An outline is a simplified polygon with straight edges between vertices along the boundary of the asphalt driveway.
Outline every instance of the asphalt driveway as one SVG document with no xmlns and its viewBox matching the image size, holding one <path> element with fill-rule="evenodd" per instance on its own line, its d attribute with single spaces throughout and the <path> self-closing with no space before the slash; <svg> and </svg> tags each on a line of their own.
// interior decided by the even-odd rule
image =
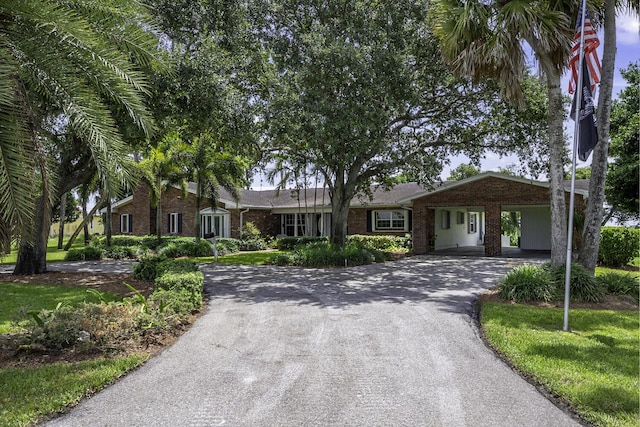
<svg viewBox="0 0 640 427">
<path fill-rule="evenodd" d="M 206 314 L 173 346 L 130 375 L 47 425 L 52 426 L 471 426 L 565 426 L 577 424 L 495 356 L 481 341 L 471 319 L 473 297 L 493 285 L 498 277 L 521 259 L 427 257 L 414 257 L 391 263 L 351 268 L 322 270 L 272 267 L 203 266 L 207 290 L 211 298 Z"/>
</svg>

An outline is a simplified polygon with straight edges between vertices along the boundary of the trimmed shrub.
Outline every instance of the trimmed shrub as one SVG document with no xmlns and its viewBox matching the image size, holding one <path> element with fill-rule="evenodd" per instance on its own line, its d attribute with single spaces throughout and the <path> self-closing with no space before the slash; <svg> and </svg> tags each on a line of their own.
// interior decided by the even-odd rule
<svg viewBox="0 0 640 427">
<path fill-rule="evenodd" d="M 629 274 L 628 273 L 624 274 L 613 272 L 609 272 L 604 274 L 603 274 L 596 277 L 596 281 L 610 294 L 617 295 L 627 295 L 633 297 L 636 301 L 640 300 L 640 279 Z"/>
<path fill-rule="evenodd" d="M 193 257 L 205 257 L 213 255 L 213 247 L 211 243 L 203 238 L 200 242 L 196 243 L 194 239 L 184 240 L 177 240 L 177 239 L 158 249 L 158 254 L 164 255 L 170 258 L 176 258 L 184 256 Z"/>
<path fill-rule="evenodd" d="M 137 248 L 134 246 L 111 246 L 103 249 L 103 253 L 104 257 L 116 260 L 125 259 L 133 259 L 137 258 Z"/>
<path fill-rule="evenodd" d="M 198 271 L 198 267 L 195 262 L 188 259 L 168 259 L 161 262 L 156 265 L 156 277 L 159 277 L 166 273 L 174 273 L 191 272 Z"/>
<path fill-rule="evenodd" d="M 590 273 L 590 272 L 581 265 L 576 263 L 571 263 L 570 292 L 571 301 L 578 302 L 601 302 L 604 298 L 604 290 Z M 565 275 L 566 265 L 553 269 L 548 262 L 541 267 L 551 272 L 551 277 L 556 287 L 556 298 L 561 299 L 564 297 L 565 287 Z"/>
<path fill-rule="evenodd" d="M 282 250 L 292 250 L 299 246 L 303 245 L 307 245 L 320 242 L 329 243 L 329 238 L 325 236 L 300 236 L 296 237 L 292 236 L 285 236 L 277 239 L 277 249 Z"/>
<path fill-rule="evenodd" d="M 638 256 L 640 249 L 640 230 L 636 229 L 621 227 L 602 227 L 600 243 L 598 254 L 598 263 L 609 266 L 623 266 L 628 264 L 634 257 Z"/>
<path fill-rule="evenodd" d="M 166 272 L 161 276 L 157 276 L 155 281 L 156 289 L 164 289 L 172 291 L 187 291 L 190 295 L 190 300 L 196 308 L 200 307 L 202 300 L 202 296 L 204 280 L 203 275 L 199 270 L 194 272 Z"/>
<path fill-rule="evenodd" d="M 556 285 L 552 282 L 549 269 L 536 265 L 525 264 L 514 268 L 500 281 L 497 288 L 499 296 L 504 299 L 516 302 L 543 301 L 549 301 L 553 300 L 556 294 Z"/>
<path fill-rule="evenodd" d="M 101 248 L 93 246 L 87 246 L 83 248 L 73 248 L 66 252 L 64 260 L 68 261 L 94 260 L 101 260 L 103 255 L 103 251 Z"/>
<path fill-rule="evenodd" d="M 384 261 L 386 257 L 379 251 L 365 248 L 357 244 L 351 244 L 347 245 L 343 248 L 327 243 L 315 243 L 298 246 L 292 254 L 280 254 L 274 257 L 271 263 L 277 265 L 293 265 L 307 267 L 339 267 L 361 265 Z"/>
<path fill-rule="evenodd" d="M 233 238 L 217 238 L 216 240 L 218 252 L 219 255 L 224 255 L 238 252 L 240 249 L 240 240 Z"/>
<path fill-rule="evenodd" d="M 242 239 L 239 243 L 239 251 L 259 251 L 267 249 L 267 244 L 265 240 L 261 239 L 256 239 L 246 240 Z"/>
<path fill-rule="evenodd" d="M 366 248 L 386 252 L 407 252 L 411 247 L 411 239 L 407 237 L 388 235 L 349 235 L 347 238 L 347 243 L 356 243 L 360 244 Z"/>
<path fill-rule="evenodd" d="M 241 238 L 239 242 L 239 247 L 240 251 L 256 251 L 265 250 L 267 247 L 267 243 L 263 237 L 259 229 L 251 222 L 247 222 L 243 226 L 241 230 Z"/>
<path fill-rule="evenodd" d="M 39 345 L 49 349 L 60 349 L 70 347 L 76 344 L 80 336 L 81 326 L 81 317 L 78 311 L 73 307 L 63 305 L 59 303 L 55 309 L 51 310 L 44 309 L 36 312 L 34 311 L 30 312 L 34 322 L 34 325 L 31 331 L 31 344 Z"/>
<path fill-rule="evenodd" d="M 161 255 L 157 255 L 153 256 L 144 257 L 140 259 L 139 263 L 134 266 L 134 270 L 133 277 L 137 279 L 148 280 L 154 280 L 156 277 L 157 265 L 168 260 L 167 256 Z"/>
</svg>

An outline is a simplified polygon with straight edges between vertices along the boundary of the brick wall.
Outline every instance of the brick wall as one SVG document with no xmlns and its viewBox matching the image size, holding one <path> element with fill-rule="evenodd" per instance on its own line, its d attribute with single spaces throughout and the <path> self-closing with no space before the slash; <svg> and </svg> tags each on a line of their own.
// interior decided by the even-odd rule
<svg viewBox="0 0 640 427">
<path fill-rule="evenodd" d="M 140 185 L 133 191 L 133 201 L 123 206 L 118 207 L 116 212 L 112 211 L 111 222 L 113 235 L 121 234 L 120 221 L 121 215 L 130 213 L 133 217 L 132 225 L 133 225 L 131 234 L 136 235 L 146 235 L 151 234 L 151 225 L 155 220 L 155 216 L 151 219 L 152 214 L 150 204 L 150 197 L 148 189 L 145 185 Z"/>
<path fill-rule="evenodd" d="M 248 222 L 252 222 L 261 232 L 265 236 L 275 236 L 280 234 L 280 215 L 272 214 L 270 210 L 262 209 L 251 209 L 248 211 L 243 213 L 242 216 L 243 225 Z M 231 216 L 231 237 L 236 238 L 240 238 L 240 230 L 241 226 L 240 221 L 240 210 L 236 209 L 230 210 Z"/>
</svg>

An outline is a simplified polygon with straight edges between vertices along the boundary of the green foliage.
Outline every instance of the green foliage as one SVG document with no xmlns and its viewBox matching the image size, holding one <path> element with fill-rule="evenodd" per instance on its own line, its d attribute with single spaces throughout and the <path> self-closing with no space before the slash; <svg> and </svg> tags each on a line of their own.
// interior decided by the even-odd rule
<svg viewBox="0 0 640 427">
<path fill-rule="evenodd" d="M 277 265 L 293 265 L 307 267 L 343 267 L 370 264 L 374 262 L 382 262 L 386 260 L 385 254 L 377 250 L 363 247 L 362 245 L 355 243 L 348 244 L 343 247 L 324 242 L 317 242 L 298 246 L 296 248 L 292 254 L 278 254 L 272 259 L 271 263 Z"/>
<path fill-rule="evenodd" d="M 170 272 L 176 273 L 189 272 L 193 272 L 198 271 L 198 267 L 195 262 L 188 259 L 168 259 L 157 264 L 156 269 L 156 277 L 162 276 L 164 274 Z"/>
<path fill-rule="evenodd" d="M 242 251 L 256 251 L 263 250 L 267 248 L 267 243 L 263 237 L 259 229 L 251 222 L 247 222 L 242 228 L 241 233 L 241 238 L 239 242 L 239 249 Z"/>
<path fill-rule="evenodd" d="M 596 276 L 597 283 L 605 289 L 609 294 L 618 295 L 627 295 L 634 298 L 637 302 L 640 298 L 640 282 L 639 278 L 627 273 L 625 274 L 613 272 L 608 272 L 603 274 Z"/>
<path fill-rule="evenodd" d="M 621 70 L 622 77 L 627 81 L 627 85 L 613 102 L 610 117 L 610 127 L 611 141 L 608 155 L 614 160 L 609 162 L 605 189 L 607 203 L 611 206 L 614 216 L 622 220 L 640 220 L 639 208 L 640 204 L 640 172 L 638 166 L 640 162 L 640 153 L 638 148 L 640 144 L 640 136 L 638 132 L 640 128 L 640 62 L 637 61 L 629 64 L 628 68 Z"/>
<path fill-rule="evenodd" d="M 517 302 L 561 300 L 564 296 L 565 280 L 565 265 L 554 269 L 549 262 L 541 265 L 526 265 L 515 267 L 499 282 L 497 289 L 501 298 Z M 581 265 L 573 263 L 571 268 L 570 289 L 571 300 L 577 302 L 601 302 L 604 297 L 604 291 L 593 276 Z"/>
<path fill-rule="evenodd" d="M 328 237 L 322 236 L 317 237 L 315 236 L 301 236 L 297 237 L 291 236 L 287 236 L 285 237 L 281 237 L 277 239 L 277 249 L 282 250 L 292 250 L 301 245 L 305 245 L 322 242 L 328 243 Z"/>
<path fill-rule="evenodd" d="M 240 242 L 238 239 L 230 238 L 218 238 L 216 240 L 218 252 L 221 256 L 229 254 L 238 252 L 240 249 Z"/>
<path fill-rule="evenodd" d="M 385 252 L 408 252 L 411 248 L 411 237 L 406 237 L 387 235 L 349 235 L 347 238 L 347 243 L 354 243 L 360 245 L 365 248 Z"/>
<path fill-rule="evenodd" d="M 29 312 L 35 324 L 31 332 L 31 344 L 41 346 L 48 349 L 61 349 L 75 345 L 80 336 L 81 326 L 79 313 L 72 307 L 59 303 L 54 310 L 50 310 L 44 309 L 37 312 Z"/>
<path fill-rule="evenodd" d="M 103 250 L 100 248 L 92 246 L 87 246 L 82 248 L 73 248 L 68 251 L 65 255 L 64 260 L 68 261 L 99 260 L 103 258 Z"/>
<path fill-rule="evenodd" d="M 103 257 L 116 260 L 127 259 L 137 259 L 137 248 L 134 246 L 118 246 L 112 245 L 111 247 L 107 247 L 102 251 Z"/>
<path fill-rule="evenodd" d="M 201 240 L 198 242 L 192 239 L 182 241 L 176 240 L 158 248 L 158 254 L 171 258 L 176 258 L 185 256 L 192 257 L 204 257 L 213 255 L 213 246 L 208 240 Z"/>
<path fill-rule="evenodd" d="M 449 176 L 447 180 L 457 181 L 461 180 L 480 174 L 481 170 L 471 164 L 466 164 L 462 163 L 457 167 L 451 170 Z"/>
<path fill-rule="evenodd" d="M 257 239 L 262 238 L 262 234 L 260 230 L 251 222 L 247 222 L 242 226 L 241 231 L 241 235 L 242 239 L 250 240 L 253 239 Z"/>
<path fill-rule="evenodd" d="M 623 266 L 629 263 L 634 257 L 638 256 L 640 248 L 640 230 L 622 227 L 602 227 L 601 232 L 600 244 L 598 254 L 598 263 L 608 266 Z"/>
<path fill-rule="evenodd" d="M 139 263 L 134 266 L 134 270 L 133 277 L 137 279 L 148 280 L 154 280 L 156 277 L 157 266 L 161 263 L 167 261 L 168 257 L 161 255 L 156 255 L 154 256 L 150 256 L 144 257 L 140 259 Z"/>
<path fill-rule="evenodd" d="M 155 282 L 157 289 L 162 289 L 179 292 L 185 292 L 190 295 L 189 300 L 193 304 L 193 309 L 197 309 L 201 306 L 204 280 L 203 275 L 199 270 L 194 272 L 167 272 L 156 278 Z"/>
<path fill-rule="evenodd" d="M 548 268 L 542 268 L 537 265 L 525 264 L 527 265 L 518 266 L 509 271 L 505 277 L 500 281 L 497 287 L 498 295 L 504 299 L 516 302 L 541 301 L 552 301 L 556 295 L 556 289 L 555 285 L 551 280 L 550 272 Z"/>
</svg>

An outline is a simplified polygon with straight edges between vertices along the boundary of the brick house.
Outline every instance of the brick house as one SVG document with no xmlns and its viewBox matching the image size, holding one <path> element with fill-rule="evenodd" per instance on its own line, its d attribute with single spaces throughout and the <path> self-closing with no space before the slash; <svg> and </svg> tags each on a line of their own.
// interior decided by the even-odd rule
<svg viewBox="0 0 640 427">
<path fill-rule="evenodd" d="M 431 250 L 468 246 L 484 245 L 486 256 L 500 255 L 504 244 L 501 227 L 501 212 L 520 211 L 521 223 L 520 248 L 526 250 L 549 250 L 551 245 L 551 226 L 548 183 L 489 172 L 458 181 L 446 181 L 427 189 L 415 183 L 399 184 L 389 191 L 373 188 L 371 198 L 365 196 L 353 198 L 349 212 L 347 234 L 373 234 L 412 235 L 414 253 L 423 254 Z M 239 237 L 242 225 L 250 221 L 264 234 L 274 236 L 321 236 L 330 234 L 331 220 L 331 208 L 328 192 L 322 189 L 259 191 L 243 189 L 240 200 L 235 201 L 222 190 L 216 209 L 206 206 L 200 212 L 203 236 L 213 233 L 221 237 Z M 148 189 L 141 185 L 128 197 L 113 204 L 111 222 L 114 233 L 141 235 L 155 234 L 156 209 L 151 207 Z M 170 188 L 162 196 L 163 235 L 194 236 L 195 188 L 192 184 L 186 197 L 177 188 Z M 579 179 L 576 183 L 576 208 L 583 206 L 588 194 L 588 181 Z M 568 207 L 569 193 L 567 184 L 566 197 Z"/>
</svg>

